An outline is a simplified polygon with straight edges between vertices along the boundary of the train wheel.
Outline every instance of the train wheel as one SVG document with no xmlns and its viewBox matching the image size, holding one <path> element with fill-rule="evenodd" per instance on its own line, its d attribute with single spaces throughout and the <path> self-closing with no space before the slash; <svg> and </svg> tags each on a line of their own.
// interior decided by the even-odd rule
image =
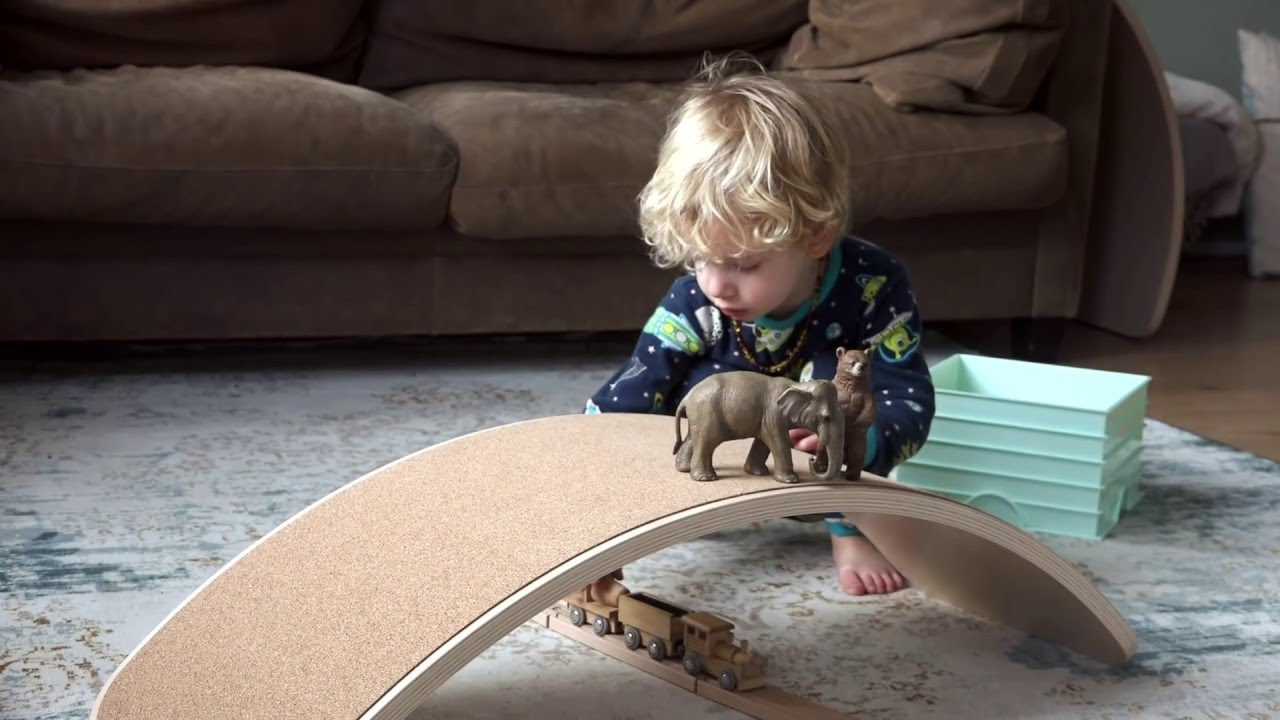
<svg viewBox="0 0 1280 720">
<path fill-rule="evenodd" d="M 582 608 L 575 606 L 570 606 L 569 619 L 574 626 L 580 626 L 584 624 L 586 619 L 585 612 Z"/>
<path fill-rule="evenodd" d="M 701 659 L 696 654 L 688 653 L 683 657 L 683 666 L 688 675 L 698 675 L 702 672 L 703 666 Z"/>
<path fill-rule="evenodd" d="M 624 642 L 627 648 L 631 650 L 635 650 L 640 647 L 642 640 L 640 632 L 636 629 L 631 627 L 626 627 L 624 630 Z"/>
<path fill-rule="evenodd" d="M 719 684 L 721 688 L 731 691 L 735 690 L 737 686 L 737 679 L 735 674 L 732 669 L 726 668 L 719 675 Z"/>
<path fill-rule="evenodd" d="M 648 653 L 652 659 L 657 660 L 665 659 L 667 655 L 667 649 L 664 641 L 660 638 L 655 638 L 648 644 Z"/>
<path fill-rule="evenodd" d="M 605 636 L 609 634 L 610 628 L 610 624 L 608 618 L 597 616 L 593 622 L 593 628 L 596 635 L 601 636 Z"/>
</svg>

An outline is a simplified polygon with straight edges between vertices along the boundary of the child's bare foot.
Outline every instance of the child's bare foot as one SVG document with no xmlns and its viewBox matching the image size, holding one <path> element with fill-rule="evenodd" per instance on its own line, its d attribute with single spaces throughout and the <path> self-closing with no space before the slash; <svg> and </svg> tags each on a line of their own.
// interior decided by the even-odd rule
<svg viewBox="0 0 1280 720">
<path fill-rule="evenodd" d="M 839 536 L 831 534 L 832 549 L 840 586 L 843 591 L 852 595 L 895 593 L 906 585 L 903 577 L 869 540 L 862 536 Z"/>
</svg>

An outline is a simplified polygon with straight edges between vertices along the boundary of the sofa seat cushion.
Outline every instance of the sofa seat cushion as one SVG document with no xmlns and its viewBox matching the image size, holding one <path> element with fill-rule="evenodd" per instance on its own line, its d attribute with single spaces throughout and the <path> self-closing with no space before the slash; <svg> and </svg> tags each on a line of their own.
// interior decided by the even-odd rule
<svg viewBox="0 0 1280 720">
<path fill-rule="evenodd" d="M 448 221 L 463 234 L 496 238 L 636 235 L 636 198 L 654 170 L 667 116 L 681 92 L 678 85 L 648 83 L 565 85 L 464 82 L 433 84 L 398 94 L 426 120 L 440 127 L 458 145 L 458 175 L 449 203 Z M 814 83 L 815 92 L 834 104 L 852 148 L 855 223 L 947 213 L 1039 208 L 1053 203 L 1064 191 L 1067 161 L 1065 130 L 1041 114 L 978 116 L 924 112 L 902 113 L 887 106 L 866 84 Z"/>
<path fill-rule="evenodd" d="M 236 227 L 253 226 L 336 229 L 425 228 L 441 224 L 457 162 L 453 146 L 426 118 L 392 99 L 364 89 L 285 70 L 234 67 L 148 68 L 125 67 L 113 70 L 29 73 L 0 79 L 0 113 L 6 129 L 0 136 L 0 216 L 11 218 Z"/>
<path fill-rule="evenodd" d="M 576 85 L 556 85 L 465 82 L 427 85 L 398 95 L 425 120 L 438 126 L 458 146 L 459 167 L 449 206 L 448 221 L 463 234 L 498 238 L 557 236 L 566 234 L 595 236 L 635 233 L 635 198 L 655 167 L 658 144 L 665 129 L 666 116 L 681 90 L 677 85 L 637 83 Z"/>
</svg>

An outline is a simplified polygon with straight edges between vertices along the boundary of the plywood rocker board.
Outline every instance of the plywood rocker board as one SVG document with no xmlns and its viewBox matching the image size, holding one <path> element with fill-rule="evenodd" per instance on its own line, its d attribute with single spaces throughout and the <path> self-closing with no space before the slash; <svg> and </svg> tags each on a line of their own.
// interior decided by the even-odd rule
<svg viewBox="0 0 1280 720">
<path fill-rule="evenodd" d="M 1134 632 L 1089 580 L 1033 537 L 998 519 L 959 503 L 873 477 L 825 484 L 809 481 L 787 486 L 740 470 L 750 441 L 723 444 L 714 458 L 720 480 L 700 484 L 674 469 L 674 420 L 664 416 L 606 414 L 550 417 L 478 432 L 419 451 L 357 479 L 291 518 L 231 561 L 174 610 L 122 663 L 98 697 L 90 717 L 100 720 L 289 719 L 387 720 L 404 718 L 449 677 L 494 643 L 589 581 L 670 545 L 755 521 L 828 511 L 845 512 L 916 587 L 934 598 L 1109 663 L 1127 663 L 1137 646 Z M 523 540 L 508 552 L 514 527 Z M 796 453 L 796 468 L 807 468 L 807 456 Z"/>
</svg>

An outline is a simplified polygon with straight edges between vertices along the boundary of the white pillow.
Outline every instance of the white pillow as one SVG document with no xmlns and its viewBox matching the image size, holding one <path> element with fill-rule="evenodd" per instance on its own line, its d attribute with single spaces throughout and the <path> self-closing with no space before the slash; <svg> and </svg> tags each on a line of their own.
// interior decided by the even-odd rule
<svg viewBox="0 0 1280 720">
<path fill-rule="evenodd" d="M 1280 40 L 1270 35 L 1240 29 L 1238 33 L 1242 66 L 1242 97 L 1246 111 L 1253 120 L 1259 131 L 1260 155 L 1245 198 L 1245 230 L 1249 247 L 1249 269 L 1253 276 L 1280 275 Z"/>
</svg>

